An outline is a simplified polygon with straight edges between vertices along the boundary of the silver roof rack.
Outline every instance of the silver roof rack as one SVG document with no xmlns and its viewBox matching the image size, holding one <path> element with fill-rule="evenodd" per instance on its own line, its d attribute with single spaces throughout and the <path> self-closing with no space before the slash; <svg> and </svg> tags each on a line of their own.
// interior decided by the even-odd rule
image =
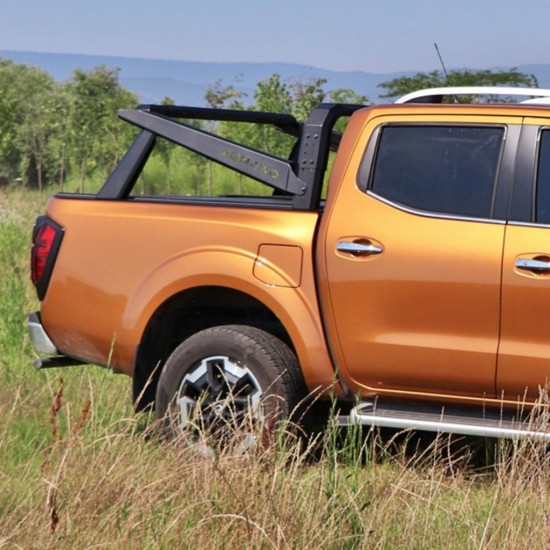
<svg viewBox="0 0 550 550">
<path fill-rule="evenodd" d="M 472 95 L 485 96 L 489 95 L 512 96 L 518 96 L 527 97 L 519 103 L 536 104 L 543 104 L 550 105 L 550 89 L 496 86 L 467 86 L 463 87 L 444 87 L 419 90 L 405 95 L 394 102 L 399 104 L 410 103 L 441 103 L 443 96 Z"/>
</svg>

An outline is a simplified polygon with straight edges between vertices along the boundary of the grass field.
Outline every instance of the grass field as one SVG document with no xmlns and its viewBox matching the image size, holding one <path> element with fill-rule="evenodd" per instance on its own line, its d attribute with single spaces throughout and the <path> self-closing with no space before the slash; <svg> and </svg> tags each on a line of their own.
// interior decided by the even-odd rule
<svg viewBox="0 0 550 550">
<path fill-rule="evenodd" d="M 26 313 L 38 306 L 28 275 L 28 253 L 32 223 L 44 207 L 46 197 L 29 192 L 0 189 L 0 548 L 231 548 L 389 548 L 473 548 L 550 548 L 550 457 L 543 446 L 528 442 L 517 444 L 443 438 L 420 439 L 415 435 L 381 434 L 364 437 L 356 429 L 343 433 L 329 426 L 320 449 L 308 454 L 291 438 L 277 437 L 269 446 L 240 457 L 228 451 L 211 458 L 198 457 L 177 442 L 167 443 L 158 438 L 151 418 L 132 415 L 129 379 L 95 367 L 79 367 L 41 372 L 32 367 L 33 356 L 26 335 Z"/>
</svg>

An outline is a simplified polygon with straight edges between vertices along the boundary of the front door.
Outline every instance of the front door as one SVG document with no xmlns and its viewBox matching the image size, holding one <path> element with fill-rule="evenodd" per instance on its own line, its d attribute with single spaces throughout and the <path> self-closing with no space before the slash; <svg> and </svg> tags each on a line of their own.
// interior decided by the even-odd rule
<svg viewBox="0 0 550 550">
<path fill-rule="evenodd" d="M 329 292 L 324 297 L 329 329 L 338 333 L 332 345 L 338 365 L 354 388 L 379 393 L 422 393 L 435 395 L 494 396 L 500 308 L 501 270 L 505 223 L 494 219 L 496 182 L 508 128 L 500 121 L 490 120 L 461 122 L 449 117 L 444 121 L 403 124 L 371 120 L 371 126 L 377 126 L 375 143 L 371 140 L 361 165 L 350 163 L 337 196 L 327 214 L 324 254 Z"/>
</svg>

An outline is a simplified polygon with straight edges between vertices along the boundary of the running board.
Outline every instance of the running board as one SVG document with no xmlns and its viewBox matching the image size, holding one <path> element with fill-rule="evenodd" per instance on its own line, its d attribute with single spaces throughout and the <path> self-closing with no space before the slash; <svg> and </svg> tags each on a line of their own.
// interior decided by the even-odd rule
<svg viewBox="0 0 550 550">
<path fill-rule="evenodd" d="M 485 410 L 479 413 L 466 409 L 455 409 L 432 406 L 415 406 L 371 401 L 361 403 L 352 409 L 349 415 L 338 417 L 339 424 L 344 426 L 355 425 L 362 425 L 409 430 L 414 430 L 498 438 L 528 438 L 550 440 L 550 426 L 548 415 L 544 415 L 547 422 L 537 422 L 526 420 L 524 415 L 512 414 L 502 411 L 495 412 Z"/>
</svg>

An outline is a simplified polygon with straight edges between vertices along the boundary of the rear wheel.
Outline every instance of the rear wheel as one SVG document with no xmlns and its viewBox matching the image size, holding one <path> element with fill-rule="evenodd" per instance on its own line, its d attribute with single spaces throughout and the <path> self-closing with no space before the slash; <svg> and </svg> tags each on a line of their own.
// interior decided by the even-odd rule
<svg viewBox="0 0 550 550">
<path fill-rule="evenodd" d="M 269 433 L 278 422 L 291 418 L 299 402 L 305 396 L 305 386 L 296 358 L 287 345 L 269 333 L 253 327 L 237 325 L 227 325 L 204 330 L 190 337 L 177 347 L 166 362 L 160 377 L 156 395 L 156 411 L 171 435 L 183 434 L 186 441 L 197 446 L 200 451 L 210 453 L 214 445 L 232 446 L 243 451 L 255 445 L 259 437 Z"/>
</svg>

